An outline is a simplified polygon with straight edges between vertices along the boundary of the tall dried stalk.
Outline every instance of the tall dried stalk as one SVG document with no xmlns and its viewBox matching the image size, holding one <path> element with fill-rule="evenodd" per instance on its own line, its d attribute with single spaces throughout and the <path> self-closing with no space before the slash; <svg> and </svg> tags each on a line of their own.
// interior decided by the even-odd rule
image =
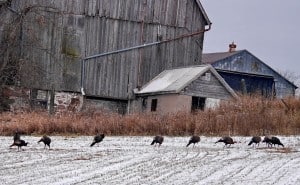
<svg viewBox="0 0 300 185">
<path fill-rule="evenodd" d="M 279 100 L 269 100 L 258 97 L 243 96 L 239 101 L 234 101 L 223 102 L 219 107 L 214 110 L 210 110 L 200 111 L 192 114 L 188 113 L 181 113 L 165 115 L 151 114 L 135 114 L 123 116 L 118 114 L 98 112 L 94 110 L 87 113 L 66 113 L 49 117 L 46 112 L 10 113 L 4 113 L 0 115 L 0 135 L 11 135 L 17 128 L 25 134 L 55 134 L 64 135 L 69 134 L 92 135 L 99 131 L 111 135 L 154 135 L 158 134 L 175 136 L 196 134 L 207 135 L 259 135 L 272 134 L 291 135 L 300 133 L 300 100 L 295 98 L 288 98 L 283 101 Z"/>
</svg>

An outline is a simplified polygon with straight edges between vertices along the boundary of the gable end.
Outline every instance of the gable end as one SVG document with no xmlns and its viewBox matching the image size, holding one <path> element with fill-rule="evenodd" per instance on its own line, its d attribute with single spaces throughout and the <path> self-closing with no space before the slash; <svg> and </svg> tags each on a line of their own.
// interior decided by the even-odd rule
<svg viewBox="0 0 300 185">
<path fill-rule="evenodd" d="M 233 97 L 230 93 L 219 80 L 215 75 L 215 74 L 210 71 L 207 71 L 192 82 L 181 91 L 181 94 L 183 94 L 191 96 L 204 97 L 220 99 L 229 99 Z"/>
</svg>

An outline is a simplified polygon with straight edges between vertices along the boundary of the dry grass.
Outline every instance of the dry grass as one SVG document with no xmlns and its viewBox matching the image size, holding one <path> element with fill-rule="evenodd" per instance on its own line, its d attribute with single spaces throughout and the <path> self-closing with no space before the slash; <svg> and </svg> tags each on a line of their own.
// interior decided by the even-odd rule
<svg viewBox="0 0 300 185">
<path fill-rule="evenodd" d="M 0 135 L 11 135 L 17 128 L 24 134 L 32 134 L 41 135 L 45 134 L 54 135 L 92 135 L 98 132 L 102 132 L 108 135 L 154 135 L 158 134 L 174 136 L 197 134 L 206 135 L 261 135 L 270 134 L 291 135 L 300 133 L 300 100 L 295 98 L 288 98 L 284 100 L 284 104 L 281 100 L 268 100 L 257 97 L 250 97 L 246 96 L 237 101 L 231 101 L 222 103 L 219 108 L 212 110 L 200 111 L 193 114 L 180 113 L 161 116 L 156 114 L 135 114 L 123 116 L 117 114 L 92 111 L 85 113 L 65 113 L 57 115 L 51 117 L 45 112 L 9 113 L 2 113 L 0 116 Z"/>
</svg>

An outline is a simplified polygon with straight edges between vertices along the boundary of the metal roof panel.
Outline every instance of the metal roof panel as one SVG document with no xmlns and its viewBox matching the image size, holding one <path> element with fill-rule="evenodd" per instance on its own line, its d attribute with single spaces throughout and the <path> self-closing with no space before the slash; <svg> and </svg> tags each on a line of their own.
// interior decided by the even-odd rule
<svg viewBox="0 0 300 185">
<path fill-rule="evenodd" d="M 197 66 L 181 68 L 169 70 L 166 70 L 161 73 L 147 84 L 144 86 L 142 88 L 138 93 L 139 94 L 147 93 L 162 92 L 177 92 L 187 85 L 201 74 L 208 69 L 209 65 L 204 65 L 200 66 Z"/>
</svg>

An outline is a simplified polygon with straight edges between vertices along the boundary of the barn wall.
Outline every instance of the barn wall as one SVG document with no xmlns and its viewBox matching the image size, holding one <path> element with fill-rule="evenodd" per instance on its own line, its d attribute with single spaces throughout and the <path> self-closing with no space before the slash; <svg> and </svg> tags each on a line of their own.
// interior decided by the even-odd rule
<svg viewBox="0 0 300 185">
<path fill-rule="evenodd" d="M 267 76 L 269 77 L 264 76 L 252 75 L 241 73 L 234 73 L 226 71 L 219 71 L 217 72 L 221 75 L 231 88 L 238 92 L 242 93 L 243 89 L 241 80 L 244 79 L 246 87 L 247 93 L 252 94 L 258 94 L 267 97 L 272 97 L 273 95 L 273 91 L 272 93 L 274 82 L 274 78 Z"/>
<path fill-rule="evenodd" d="M 49 110 L 50 102 L 50 92 L 42 90 L 34 89 L 30 89 L 14 86 L 5 86 L 3 90 L 2 96 L 6 97 L 8 101 L 9 110 L 13 112 L 17 111 L 40 110 L 38 109 L 45 110 Z M 80 93 L 60 92 L 55 92 L 54 99 L 54 108 L 55 112 L 64 112 L 68 111 L 73 112 L 77 112 L 81 110 L 83 105 L 83 97 Z"/>
<path fill-rule="evenodd" d="M 86 112 L 95 111 L 110 112 L 122 114 L 126 114 L 127 112 L 127 102 L 123 101 L 119 101 L 115 100 L 116 101 L 106 99 L 90 97 L 86 97 L 84 100 L 83 106 L 81 111 Z"/>
<path fill-rule="evenodd" d="M 135 8 L 140 12 L 144 12 L 144 14 L 135 14 L 120 12 L 116 15 L 107 15 L 101 9 L 98 16 L 87 18 L 87 34 L 91 36 L 86 39 L 89 44 L 86 50 L 87 56 L 114 50 L 136 46 L 146 43 L 151 43 L 162 40 L 170 39 L 185 34 L 204 29 L 204 19 L 199 16 L 200 12 L 192 1 L 147 1 L 146 3 L 138 2 Z M 170 42 L 145 48 L 89 60 L 86 61 L 86 71 L 85 92 L 89 95 L 95 95 L 105 97 L 128 99 L 133 89 L 140 87 L 149 81 L 165 69 L 169 69 L 175 67 L 200 64 L 201 60 L 203 40 L 203 34 L 198 36 L 190 37 Z M 99 22 L 103 22 L 103 27 L 95 27 Z M 130 0 L 124 6 L 130 6 Z M 170 8 L 178 10 L 170 12 Z M 116 7 L 115 2 L 110 5 Z M 188 20 L 187 16 L 191 16 Z M 186 11 L 188 9 L 193 11 Z"/>
<path fill-rule="evenodd" d="M 258 74 L 265 75 L 273 76 L 274 78 L 276 91 L 276 95 L 279 99 L 280 98 L 288 96 L 294 96 L 295 92 L 294 86 L 285 79 L 271 68 L 265 64 L 253 55 L 247 51 L 245 50 L 237 54 L 229 57 L 225 59 L 219 61 L 212 64 L 214 68 L 219 69 L 234 71 L 241 72 Z"/>
<path fill-rule="evenodd" d="M 158 95 L 144 96 L 138 98 L 131 102 L 131 113 L 151 113 L 151 107 L 151 103 L 153 99 L 157 99 L 157 109 L 154 113 L 153 111 L 152 113 L 164 114 L 182 112 L 190 113 L 191 112 L 192 102 L 192 96 L 176 94 L 166 94 L 162 95 Z M 221 101 L 227 101 L 215 98 L 208 98 L 206 97 L 204 109 L 213 109 L 219 106 Z"/>
<path fill-rule="evenodd" d="M 29 87 L 47 90 L 53 86 L 58 91 L 71 91 L 80 92 L 81 80 L 81 62 L 83 58 L 92 55 L 139 45 L 173 38 L 183 34 L 192 33 L 203 29 L 206 23 L 195 1 L 187 0 L 125 0 L 78 0 L 74 1 L 64 0 L 53 0 L 49 1 L 37 0 L 25 0 L 19 1 L 12 1 L 12 9 L 25 12 L 22 25 L 22 58 L 25 65 L 21 83 Z M 203 34 L 189 37 L 155 46 L 139 49 L 86 61 L 84 86 L 87 95 L 120 99 L 128 99 L 133 89 L 143 85 L 164 70 L 176 67 L 200 64 L 203 44 Z"/>
<path fill-rule="evenodd" d="M 2 90 L 2 93 L 0 99 L 5 100 L 1 105 L 5 107 L 0 107 L 0 110 L 8 110 L 12 112 L 19 111 L 26 111 L 30 110 L 30 99 L 29 101 L 30 90 L 26 88 L 19 87 L 13 86 L 4 86 Z"/>
<path fill-rule="evenodd" d="M 222 99 L 228 99 L 232 98 L 232 96 L 228 91 L 220 82 L 214 75 L 213 73 L 207 72 L 197 79 L 195 80 L 189 85 L 185 88 L 184 89 L 181 93 L 187 95 L 192 96 L 209 98 Z"/>
<path fill-rule="evenodd" d="M 8 12 L 5 8 L 4 6 L 0 5 L 0 14 L 1 18 L 0 31 L 0 42 L 1 44 L 6 41 L 5 40 L 7 32 L 7 27 L 13 23 L 13 14 L 12 12 Z M 1 68 L 1 63 L 0 66 Z"/>
</svg>

